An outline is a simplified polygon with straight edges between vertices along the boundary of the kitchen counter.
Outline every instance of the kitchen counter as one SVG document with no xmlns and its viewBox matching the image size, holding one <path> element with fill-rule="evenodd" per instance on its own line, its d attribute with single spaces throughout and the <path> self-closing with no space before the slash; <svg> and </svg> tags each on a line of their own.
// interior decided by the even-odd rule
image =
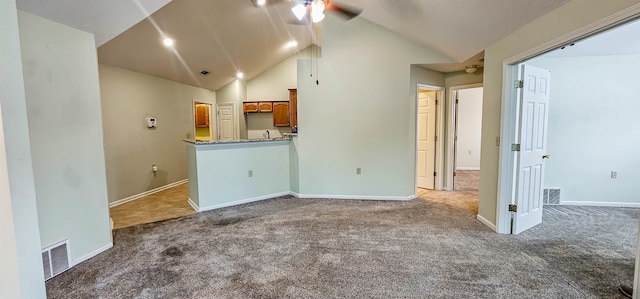
<svg viewBox="0 0 640 299">
<path fill-rule="evenodd" d="M 189 189 L 189 203 L 198 211 L 205 211 L 270 198 L 287 195 L 292 192 L 292 184 L 297 187 L 297 163 L 296 138 L 286 137 L 277 138 L 222 141 L 196 141 L 192 139 L 184 140 L 187 154 Z"/>
<path fill-rule="evenodd" d="M 197 145 L 205 145 L 226 144 L 249 143 L 271 142 L 274 141 L 287 141 L 291 140 L 291 136 L 286 136 L 284 137 L 279 137 L 264 139 L 263 138 L 257 139 L 247 139 L 235 140 L 213 141 L 199 141 L 192 139 L 184 139 L 185 142 Z"/>
</svg>

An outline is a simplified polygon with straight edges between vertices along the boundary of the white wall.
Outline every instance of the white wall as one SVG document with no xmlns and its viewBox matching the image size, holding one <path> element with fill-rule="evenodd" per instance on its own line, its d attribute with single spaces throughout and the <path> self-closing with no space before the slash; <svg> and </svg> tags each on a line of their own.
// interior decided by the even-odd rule
<svg viewBox="0 0 640 299">
<path fill-rule="evenodd" d="M 449 58 L 433 50 L 409 41 L 360 17 L 347 22 L 328 15 L 323 24 L 323 54 L 318 63 L 320 77 L 309 78 L 310 60 L 300 60 L 298 67 L 298 100 L 299 130 L 298 143 L 300 182 L 300 193 L 304 195 L 334 195 L 350 197 L 365 196 L 379 198 L 407 198 L 415 194 L 416 85 L 411 82 L 411 64 L 450 62 Z M 362 168 L 362 175 L 355 174 L 358 167 Z M 314 82 L 319 79 L 319 86 Z"/>
<path fill-rule="evenodd" d="M 212 91 L 103 64 L 99 65 L 105 148 L 109 197 L 109 203 L 188 178 L 187 177 L 186 149 L 182 140 L 189 136 L 194 139 L 194 121 L 193 101 L 216 104 L 215 95 Z M 145 117 L 157 117 L 157 129 L 147 129 Z M 155 174 L 150 170 L 154 163 L 159 169 Z M 215 115 L 212 119 L 212 128 L 215 132 Z"/>
<path fill-rule="evenodd" d="M 36 190 L 41 242 L 43 248 L 66 239 L 69 240 L 71 263 L 76 263 L 91 256 L 97 250 L 110 247 L 111 239 L 105 171 L 97 59 L 93 35 L 28 13 L 18 12 L 30 139 Z"/>
<path fill-rule="evenodd" d="M 456 170 L 480 170 L 480 164 L 481 133 L 482 117 L 482 97 L 483 87 L 463 89 L 458 91 L 458 122 L 457 135 L 456 160 Z"/>
<path fill-rule="evenodd" d="M 191 198 L 201 211 L 235 204 L 239 201 L 249 201 L 270 198 L 276 196 L 289 194 L 290 189 L 289 164 L 290 141 L 285 141 L 205 145 L 198 145 L 188 144 L 190 156 L 195 154 L 196 169 L 190 171 L 190 176 L 197 176 L 198 186 L 196 191 L 198 199 Z M 248 170 L 252 170 L 252 177 L 248 176 Z M 193 157 L 189 157 L 190 161 L 193 161 Z"/>
<path fill-rule="evenodd" d="M 0 53 L 0 113 L 0 291 L 2 298 L 45 298 L 44 278 L 40 252 L 40 241 L 37 209 L 28 125 L 23 76 L 17 13 L 15 1 L 0 1 Z"/>
<path fill-rule="evenodd" d="M 609 56 L 536 59 L 527 63 L 550 70 L 552 75 L 547 148 L 552 158 L 546 161 L 545 187 L 562 187 L 561 202 L 622 203 L 639 203 L 637 183 L 640 179 L 640 158 L 637 153 L 640 146 L 640 119 L 638 119 L 640 86 L 636 69 L 640 69 L 640 55 L 627 55 L 623 56 Z M 609 178 L 612 170 L 618 171 L 617 179 Z"/>
<path fill-rule="evenodd" d="M 612 0 L 608 1 L 594 0 L 573 0 L 559 8 L 524 26 L 495 44 L 490 46 L 485 50 L 483 112 L 482 143 L 482 153 L 479 202 L 478 214 L 489 222 L 494 223 L 496 218 L 498 173 L 499 159 L 499 148 L 496 144 L 496 137 L 500 137 L 501 108 L 503 88 L 503 65 L 504 61 L 567 34 L 607 17 L 619 11 L 639 3 L 640 0 Z"/>
</svg>

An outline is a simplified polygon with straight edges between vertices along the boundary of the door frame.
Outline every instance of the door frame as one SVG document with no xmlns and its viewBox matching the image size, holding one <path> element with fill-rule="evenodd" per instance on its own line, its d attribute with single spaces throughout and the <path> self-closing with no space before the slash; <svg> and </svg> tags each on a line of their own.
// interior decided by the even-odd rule
<svg viewBox="0 0 640 299">
<path fill-rule="evenodd" d="M 234 116 L 233 123 L 233 139 L 235 140 L 239 139 L 239 117 L 237 114 L 236 107 L 235 103 L 231 102 L 227 103 L 217 103 L 216 106 L 216 140 L 220 140 L 220 131 L 219 133 L 220 125 L 220 119 L 219 115 L 220 107 L 223 106 L 231 106 L 232 112 L 233 118 Z"/>
<path fill-rule="evenodd" d="M 579 29 L 559 37 L 511 57 L 503 61 L 503 74 L 502 87 L 500 135 L 496 143 L 499 145 L 498 184 L 495 231 L 502 234 L 510 234 L 511 213 L 508 209 L 508 205 L 512 203 L 515 198 L 515 155 L 511 150 L 511 144 L 516 142 L 517 135 L 518 105 L 517 101 L 518 93 L 514 85 L 519 76 L 518 72 L 520 64 L 528 60 L 555 49 L 565 44 L 572 43 L 636 19 L 640 18 L 640 3 L 613 14 L 607 18 L 597 21 Z M 636 280 L 640 278 L 636 272 Z"/>
<path fill-rule="evenodd" d="M 211 141 L 213 141 L 217 140 L 217 124 L 218 123 L 214 123 L 214 112 L 213 113 L 214 104 L 200 101 L 196 99 L 193 99 L 192 110 L 193 122 L 192 120 L 193 128 L 193 133 L 194 141 L 196 138 L 196 129 L 197 131 L 196 122 L 196 105 L 199 104 L 204 104 L 209 106 L 209 135 Z M 216 134 L 214 134 L 214 130 L 216 130 Z M 214 124 L 216 124 L 215 127 L 214 129 Z"/>
<path fill-rule="evenodd" d="M 454 188 L 454 177 L 456 157 L 455 156 L 455 145 L 456 125 L 455 121 L 457 112 L 455 100 L 456 100 L 456 95 L 459 90 L 483 87 L 483 83 L 473 83 L 475 84 L 470 84 L 451 86 L 447 88 L 447 110 L 448 112 L 446 116 L 446 141 L 445 148 L 446 156 L 444 177 L 443 188 L 445 190 L 452 191 Z"/>
<path fill-rule="evenodd" d="M 436 114 L 435 127 L 437 140 L 434 144 L 434 157 L 435 161 L 434 166 L 434 171 L 438 174 L 443 174 L 443 162 L 442 154 L 444 151 L 442 139 L 444 135 L 443 128 L 444 104 L 443 105 L 445 97 L 443 95 L 445 88 L 441 86 L 430 85 L 418 83 L 416 87 L 415 108 L 415 132 L 414 141 L 415 145 L 414 150 L 414 161 L 413 165 L 414 169 L 414 190 L 417 196 L 418 185 L 417 182 L 418 174 L 417 176 L 418 167 L 417 169 L 418 155 L 418 132 L 419 94 L 420 89 L 425 89 L 435 91 L 437 95 L 437 100 L 439 101 L 436 105 Z M 434 190 L 443 190 L 443 175 L 435 175 Z"/>
</svg>

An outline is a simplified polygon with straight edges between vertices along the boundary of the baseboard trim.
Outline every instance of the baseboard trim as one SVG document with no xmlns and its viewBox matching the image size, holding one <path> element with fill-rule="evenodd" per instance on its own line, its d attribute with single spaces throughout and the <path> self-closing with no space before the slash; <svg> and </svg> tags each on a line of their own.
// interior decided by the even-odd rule
<svg viewBox="0 0 640 299">
<path fill-rule="evenodd" d="M 459 170 L 480 170 L 480 167 L 458 167 L 457 166 L 456 171 Z"/>
<path fill-rule="evenodd" d="M 291 192 L 290 194 L 296 197 L 304 199 L 309 199 L 313 198 L 322 199 L 339 199 L 362 200 L 367 200 L 390 201 L 404 201 L 411 200 L 417 198 L 417 195 L 401 196 L 379 196 L 357 195 L 339 195 L 317 194 L 302 194 Z"/>
<path fill-rule="evenodd" d="M 477 220 L 478 220 L 483 224 L 489 227 L 492 231 L 496 232 L 496 228 L 495 224 L 492 223 L 485 218 L 479 214 L 477 214 Z"/>
<path fill-rule="evenodd" d="M 623 207 L 636 208 L 640 208 L 640 203 L 624 202 L 602 202 L 580 201 L 560 201 L 559 205 L 583 206 L 590 206 L 613 207 Z"/>
<path fill-rule="evenodd" d="M 255 197 L 224 203 L 219 204 L 205 207 L 200 207 L 198 211 L 200 212 L 213 210 L 227 207 L 239 205 L 254 202 L 273 198 L 283 196 L 290 195 L 291 193 L 289 190 L 284 192 L 274 193 L 266 195 Z"/>
<path fill-rule="evenodd" d="M 187 201 L 190 206 L 197 212 L 199 212 L 200 211 L 198 206 L 193 202 L 191 198 L 188 198 L 188 201 Z"/>
<path fill-rule="evenodd" d="M 86 254 L 77 259 L 73 261 L 69 268 L 73 267 L 107 250 L 113 247 L 113 244 L 114 243 L 110 242 L 104 246 Z"/>
<path fill-rule="evenodd" d="M 154 189 L 150 190 L 125 198 L 109 203 L 109 207 L 111 208 L 131 201 L 162 191 L 188 182 L 188 179 L 184 179 L 179 181 L 162 186 Z"/>
</svg>

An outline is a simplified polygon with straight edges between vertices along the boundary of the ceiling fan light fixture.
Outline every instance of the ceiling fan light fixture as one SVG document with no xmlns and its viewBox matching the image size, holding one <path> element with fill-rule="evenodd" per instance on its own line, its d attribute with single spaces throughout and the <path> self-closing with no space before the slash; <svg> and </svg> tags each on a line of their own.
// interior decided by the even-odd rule
<svg viewBox="0 0 640 299">
<path fill-rule="evenodd" d="M 476 72 L 477 70 L 477 65 L 467 65 L 465 69 L 466 72 L 471 74 L 472 73 Z"/>
<path fill-rule="evenodd" d="M 312 22 L 315 23 L 321 22 L 325 17 L 324 13 L 322 12 L 312 12 Z"/>
<path fill-rule="evenodd" d="M 302 20 L 304 17 L 306 13 L 306 6 L 302 3 L 296 3 L 298 4 L 294 4 L 294 5 L 291 9 L 293 13 L 296 17 L 298 20 Z"/>
<path fill-rule="evenodd" d="M 323 0 L 314 0 L 311 4 L 311 8 L 312 14 L 316 13 L 319 14 L 325 11 L 325 4 Z"/>
</svg>

